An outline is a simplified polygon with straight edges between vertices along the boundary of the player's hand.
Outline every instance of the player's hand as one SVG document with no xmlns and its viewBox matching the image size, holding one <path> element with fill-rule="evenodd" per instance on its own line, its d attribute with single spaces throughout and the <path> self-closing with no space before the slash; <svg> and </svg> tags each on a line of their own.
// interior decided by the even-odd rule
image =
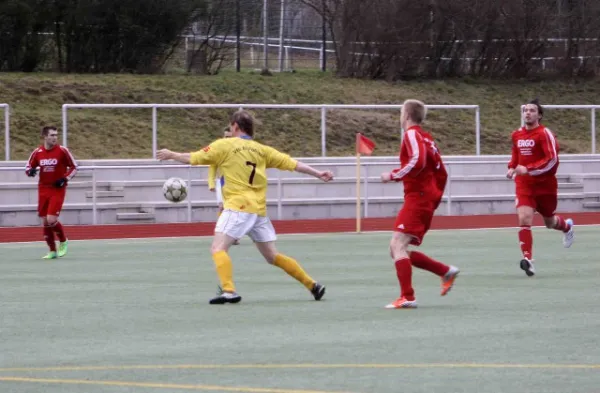
<svg viewBox="0 0 600 393">
<path fill-rule="evenodd" d="M 64 187 L 65 186 L 67 181 L 66 178 L 61 178 L 57 180 L 56 180 L 54 184 L 55 187 L 60 188 Z"/>
<path fill-rule="evenodd" d="M 391 181 L 391 173 L 387 172 L 385 172 L 381 174 L 381 180 L 383 183 L 387 183 Z"/>
<path fill-rule="evenodd" d="M 507 171 L 506 176 L 509 179 L 513 179 L 515 175 L 515 169 L 513 168 L 511 168 Z"/>
<path fill-rule="evenodd" d="M 528 173 L 528 171 L 526 167 L 522 165 L 518 165 L 515 169 L 515 170 L 516 175 L 524 175 Z"/>
<path fill-rule="evenodd" d="M 318 178 L 325 182 L 329 182 L 329 181 L 333 180 L 333 173 L 330 171 L 325 171 L 320 173 L 318 177 Z"/>
<path fill-rule="evenodd" d="M 215 192 L 216 189 L 214 188 L 209 188 L 210 193 L 211 192 Z"/>
<path fill-rule="evenodd" d="M 161 161 L 163 161 L 171 159 L 174 155 L 175 154 L 171 151 L 167 149 L 162 149 L 158 151 L 157 152 L 157 159 Z"/>
<path fill-rule="evenodd" d="M 27 176 L 31 177 L 35 177 L 37 173 L 37 169 L 35 168 L 30 168 L 30 169 L 26 171 Z"/>
</svg>

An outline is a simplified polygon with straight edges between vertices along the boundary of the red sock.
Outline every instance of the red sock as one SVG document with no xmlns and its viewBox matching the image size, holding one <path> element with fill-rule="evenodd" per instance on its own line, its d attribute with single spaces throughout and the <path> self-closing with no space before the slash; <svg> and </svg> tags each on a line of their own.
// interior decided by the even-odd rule
<svg viewBox="0 0 600 393">
<path fill-rule="evenodd" d="M 60 242 L 65 242 L 66 240 L 66 238 L 64 232 L 63 227 L 61 223 L 57 221 L 52 227 L 58 238 Z"/>
<path fill-rule="evenodd" d="M 449 271 L 450 267 L 440 262 L 433 259 L 422 253 L 413 250 L 410 254 L 410 258 L 412 265 L 418 268 L 426 270 L 435 274 L 439 276 L 443 276 Z"/>
<path fill-rule="evenodd" d="M 563 218 L 559 216 L 555 216 L 556 218 L 554 228 L 555 229 L 566 233 L 567 232 L 571 229 L 571 226 L 568 224 L 566 222 Z"/>
<path fill-rule="evenodd" d="M 56 247 L 54 237 L 54 233 L 51 226 L 44 226 L 44 238 L 51 251 L 56 251 Z"/>
<path fill-rule="evenodd" d="M 531 260 L 532 258 L 532 252 L 533 238 L 531 230 L 531 226 L 527 225 L 522 225 L 518 235 L 520 243 L 521 250 L 524 258 Z"/>
<path fill-rule="evenodd" d="M 412 269 L 411 260 L 408 258 L 403 258 L 396 261 L 395 264 L 397 275 L 401 290 L 401 296 L 403 296 L 408 300 L 414 300 L 414 291 L 412 287 Z"/>
</svg>

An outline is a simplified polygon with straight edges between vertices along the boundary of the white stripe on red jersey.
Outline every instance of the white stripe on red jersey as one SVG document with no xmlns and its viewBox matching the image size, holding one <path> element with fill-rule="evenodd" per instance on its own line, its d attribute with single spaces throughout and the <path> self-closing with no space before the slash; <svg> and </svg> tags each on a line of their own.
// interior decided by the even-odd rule
<svg viewBox="0 0 600 393">
<path fill-rule="evenodd" d="M 543 129 L 546 135 L 549 150 L 551 154 L 551 158 L 546 165 L 542 168 L 530 171 L 529 170 L 529 175 L 534 176 L 538 176 L 549 171 L 556 165 L 557 161 L 556 141 L 552 133 L 546 128 Z"/>
</svg>

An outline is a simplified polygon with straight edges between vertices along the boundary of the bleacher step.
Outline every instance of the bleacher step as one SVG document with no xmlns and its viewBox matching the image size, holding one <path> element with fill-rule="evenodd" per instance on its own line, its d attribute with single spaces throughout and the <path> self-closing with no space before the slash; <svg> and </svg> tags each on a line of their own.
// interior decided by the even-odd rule
<svg viewBox="0 0 600 393">
<path fill-rule="evenodd" d="M 146 221 L 155 219 L 155 214 L 153 213 L 141 212 L 128 212 L 124 213 L 117 213 L 117 220 Z"/>
<path fill-rule="evenodd" d="M 125 196 L 125 191 L 123 190 L 117 191 L 113 190 L 109 190 L 107 191 L 96 191 L 96 198 L 100 199 L 101 198 L 124 198 Z M 93 191 L 86 191 L 86 198 L 93 198 Z"/>
<path fill-rule="evenodd" d="M 583 183 L 579 182 L 568 182 L 564 183 L 558 183 L 558 188 L 561 189 L 580 189 L 584 187 Z"/>
<path fill-rule="evenodd" d="M 600 209 L 600 201 L 595 201 L 597 202 L 585 202 L 583 203 L 583 207 L 587 209 Z"/>
</svg>

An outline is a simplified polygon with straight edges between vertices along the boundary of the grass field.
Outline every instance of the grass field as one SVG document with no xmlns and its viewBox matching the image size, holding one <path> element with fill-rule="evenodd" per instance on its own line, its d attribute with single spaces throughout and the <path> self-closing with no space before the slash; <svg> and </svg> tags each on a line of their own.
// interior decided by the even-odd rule
<svg viewBox="0 0 600 393">
<path fill-rule="evenodd" d="M 51 123 L 61 126 L 61 106 L 66 103 L 268 103 L 291 104 L 397 104 L 408 98 L 419 98 L 430 104 L 476 104 L 481 106 L 481 146 L 483 154 L 506 154 L 510 151 L 509 132 L 520 125 L 519 105 L 537 96 L 546 104 L 599 104 L 600 80 L 569 82 L 554 81 L 534 82 L 521 81 L 503 82 L 485 80 L 409 81 L 394 83 L 378 81 L 337 78 L 330 73 L 307 71 L 277 74 L 267 77 L 251 72 L 225 71 L 216 76 L 204 76 L 173 74 L 148 76 L 142 75 L 84 75 L 37 73 L 28 74 L 0 73 L 0 102 L 11 104 L 11 155 L 13 159 L 25 160 L 37 142 L 40 126 Z M 111 109 L 91 110 L 69 111 L 69 145 L 77 158 L 151 158 L 151 109 L 115 110 Z M 377 141 L 376 155 L 396 155 L 399 142 L 399 117 L 397 111 L 352 110 L 333 110 L 328 112 L 327 155 L 335 156 L 353 154 L 354 133 L 360 131 Z M 321 154 L 320 111 L 276 110 L 257 110 L 257 139 L 289 152 L 295 156 L 317 156 Z M 203 110 L 166 109 L 158 111 L 158 146 L 182 150 L 198 149 L 220 135 L 230 113 L 226 110 Z M 432 110 L 426 124 L 434 133 L 444 154 L 475 154 L 475 119 L 473 110 Z M 590 112 L 583 110 L 548 110 L 545 123 L 557 133 L 563 153 L 586 153 L 591 151 Z M 4 133 L 0 137 L 0 146 L 4 146 Z"/>
<path fill-rule="evenodd" d="M 236 283 L 243 300 L 239 305 L 211 306 L 207 303 L 216 288 L 216 276 L 208 252 L 210 238 L 91 241 L 72 242 L 69 256 L 50 263 L 39 260 L 46 247 L 41 243 L 0 245 L 0 297 L 2 301 L 2 339 L 0 346 L 0 392 L 128 392 L 132 393 L 185 391 L 278 393 L 515 392 L 597 392 L 600 381 L 600 352 L 596 341 L 600 323 L 597 289 L 600 266 L 597 262 L 599 227 L 578 227 L 574 248 L 563 250 L 558 232 L 535 228 L 534 248 L 538 275 L 528 279 L 518 267 L 519 253 L 515 230 L 471 231 L 431 231 L 422 250 L 462 269 L 454 290 L 446 297 L 439 297 L 439 278 L 422 271 L 413 272 L 419 310 L 387 310 L 382 307 L 397 296 L 397 281 L 387 252 L 388 234 L 281 236 L 279 250 L 297 257 L 311 275 L 328 286 L 324 301 L 315 302 L 307 291 L 278 269 L 264 264 L 247 239 L 232 250 Z"/>
</svg>

